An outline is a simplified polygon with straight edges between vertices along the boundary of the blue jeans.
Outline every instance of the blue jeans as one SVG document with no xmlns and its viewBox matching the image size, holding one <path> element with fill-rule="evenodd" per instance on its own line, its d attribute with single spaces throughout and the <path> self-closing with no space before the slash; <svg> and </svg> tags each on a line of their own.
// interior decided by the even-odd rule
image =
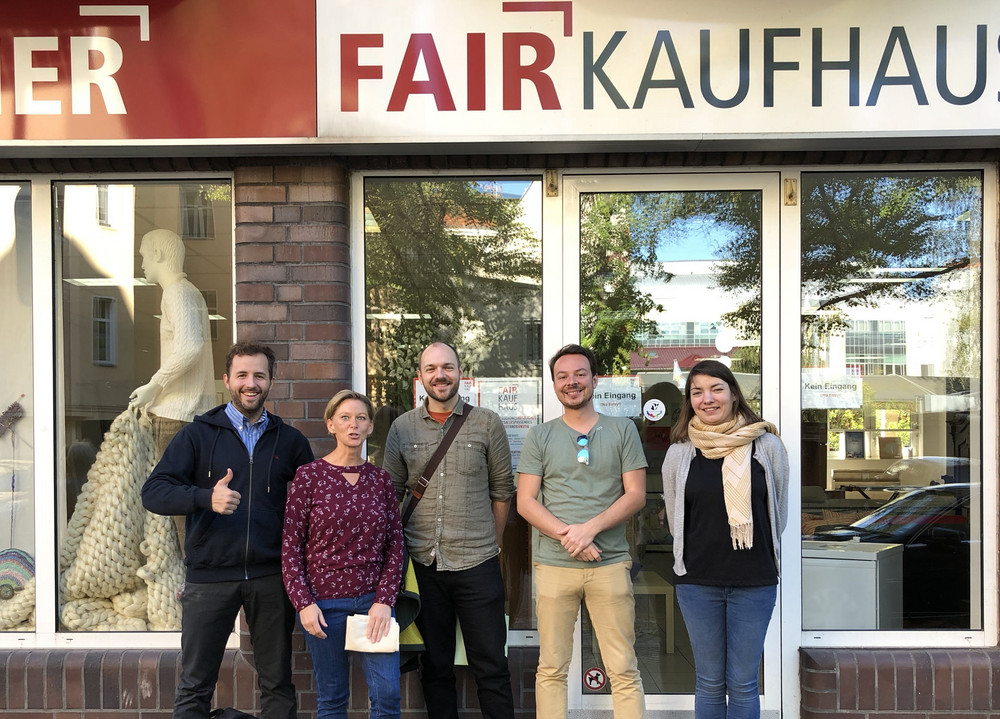
<svg viewBox="0 0 1000 719">
<path fill-rule="evenodd" d="M 356 653 L 345 650 L 346 617 L 351 614 L 367 614 L 374 600 L 374 592 L 360 597 L 321 600 L 317 602 L 327 624 L 325 640 L 303 631 L 312 658 L 317 692 L 317 719 L 347 719 L 350 694 L 350 655 L 358 656 L 368 685 L 371 717 L 379 719 L 399 719 L 401 701 L 400 684 L 399 653 Z"/>
<path fill-rule="evenodd" d="M 760 716 L 760 707 L 758 677 L 766 632 L 775 605 L 777 589 L 776 585 L 750 587 L 679 584 L 674 589 L 689 634 L 695 661 L 696 682 L 695 691 L 695 719 L 755 719 Z"/>
</svg>

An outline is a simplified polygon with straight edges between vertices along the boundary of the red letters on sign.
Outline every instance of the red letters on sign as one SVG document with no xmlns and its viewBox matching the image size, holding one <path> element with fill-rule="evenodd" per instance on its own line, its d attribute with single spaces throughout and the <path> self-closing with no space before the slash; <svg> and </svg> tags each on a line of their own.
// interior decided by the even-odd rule
<svg viewBox="0 0 1000 719">
<path fill-rule="evenodd" d="M 521 81 L 527 80 L 533 83 L 537 90 L 542 109 L 549 110 L 557 110 L 561 108 L 552 78 L 543 71 L 552 64 L 555 57 L 555 48 L 551 39 L 539 33 L 503 33 L 503 110 L 521 110 Z M 520 63 L 521 47 L 532 47 L 535 51 L 535 61 L 523 67 Z"/>
<path fill-rule="evenodd" d="M 485 81 L 486 75 L 486 37 L 484 33 L 475 33 L 467 35 L 467 109 L 471 111 L 482 111 L 486 109 Z"/>
<path fill-rule="evenodd" d="M 504 110 L 520 110 L 522 103 L 522 85 L 525 80 L 534 85 L 543 110 L 559 110 L 561 106 L 553 80 L 546 71 L 555 60 L 555 47 L 551 38 L 539 33 L 502 33 L 502 90 Z M 386 110 L 390 112 L 403 112 L 411 95 L 432 95 L 437 111 L 456 111 L 456 105 L 439 51 L 432 35 L 428 33 L 415 33 L 410 36 L 402 57 Z M 341 38 L 341 112 L 359 112 L 359 86 L 362 79 L 383 79 L 383 65 L 363 65 L 359 60 L 360 48 L 382 48 L 384 41 L 383 34 L 343 34 Z M 470 111 L 484 111 L 487 105 L 486 84 L 486 34 L 471 33 L 466 36 L 466 108 Z M 525 46 L 534 50 L 534 59 L 527 64 L 521 64 L 521 51 Z M 418 81 L 421 66 L 428 79 Z"/>
<path fill-rule="evenodd" d="M 341 40 L 341 112 L 357 112 L 359 108 L 358 100 L 359 80 L 364 79 L 382 79 L 382 67 L 378 65 L 359 65 L 359 49 L 363 47 L 381 48 L 383 44 L 383 34 L 343 34 Z"/>
<path fill-rule="evenodd" d="M 408 96 L 412 94 L 433 94 L 438 111 L 454 111 L 456 108 L 433 37 L 429 33 L 412 34 L 405 51 L 387 109 L 390 113 L 404 110 Z M 424 81 L 414 80 L 418 59 L 422 56 L 429 79 Z"/>
</svg>

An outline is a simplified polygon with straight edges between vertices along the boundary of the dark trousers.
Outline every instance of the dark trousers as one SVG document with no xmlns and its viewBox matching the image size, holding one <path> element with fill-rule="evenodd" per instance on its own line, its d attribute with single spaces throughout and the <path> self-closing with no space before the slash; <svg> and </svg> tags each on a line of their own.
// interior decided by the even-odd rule
<svg viewBox="0 0 1000 719">
<path fill-rule="evenodd" d="M 457 571 L 438 571 L 435 564 L 428 566 L 413 564 L 420 592 L 421 608 L 416 623 L 424 639 L 426 649 L 421 659 L 421 679 L 428 716 L 432 719 L 458 719 L 456 680 L 454 666 L 456 616 L 461 623 L 469 666 L 476 681 L 481 714 L 489 719 L 513 719 L 513 700 L 509 669 L 504 649 L 507 631 L 504 615 L 504 589 L 498 558 L 494 557 L 473 568 Z"/>
<path fill-rule="evenodd" d="M 296 697 L 291 678 L 291 637 L 295 613 L 285 593 L 280 573 L 257 579 L 211 583 L 186 583 L 182 597 L 182 666 L 177 688 L 173 713 L 174 719 L 207 719 L 226 645 L 241 607 L 244 609 L 254 651 L 254 658 L 261 695 L 261 719 L 296 719 Z"/>
</svg>

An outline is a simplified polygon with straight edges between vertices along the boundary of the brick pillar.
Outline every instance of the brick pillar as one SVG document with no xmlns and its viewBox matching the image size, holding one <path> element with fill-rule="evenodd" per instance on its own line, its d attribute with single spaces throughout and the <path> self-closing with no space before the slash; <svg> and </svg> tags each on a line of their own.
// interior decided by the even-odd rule
<svg viewBox="0 0 1000 719">
<path fill-rule="evenodd" d="M 348 173 L 342 164 L 328 158 L 276 159 L 273 164 L 256 159 L 235 168 L 234 197 L 236 218 L 235 261 L 236 332 L 238 340 L 253 339 L 273 347 L 277 358 L 276 380 L 269 395 L 275 412 L 306 435 L 318 457 L 331 449 L 322 416 L 327 402 L 338 390 L 350 386 L 351 370 L 350 279 L 350 252 L 348 222 Z M 228 684 L 235 706 L 259 709 L 259 697 L 254 674 L 248 670 L 254 658 L 245 622 L 241 619 L 241 651 L 223 666 L 218 690 Z M 293 638 L 293 678 L 298 689 L 299 715 L 304 718 L 314 716 L 316 705 L 311 662 L 300 629 Z"/>
<path fill-rule="evenodd" d="M 275 412 L 302 431 L 310 440 L 316 453 L 330 451 L 322 416 L 327 402 L 337 390 L 350 386 L 351 368 L 350 282 L 347 169 L 340 163 L 327 157 L 298 160 L 277 160 L 272 165 L 256 160 L 236 168 L 234 194 L 236 218 L 235 255 L 235 285 L 237 338 L 258 340 L 273 347 L 278 359 L 277 378 L 270 395 Z"/>
</svg>

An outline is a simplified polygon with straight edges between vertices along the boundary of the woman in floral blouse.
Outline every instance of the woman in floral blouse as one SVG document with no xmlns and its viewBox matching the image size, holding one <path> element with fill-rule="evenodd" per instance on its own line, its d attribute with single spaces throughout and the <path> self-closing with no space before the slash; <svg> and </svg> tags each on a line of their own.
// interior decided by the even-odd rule
<svg viewBox="0 0 1000 719">
<path fill-rule="evenodd" d="M 345 389 L 332 398 L 323 414 L 329 431 L 337 441 L 333 452 L 298 469 L 288 494 L 283 531 L 282 571 L 285 588 L 299 616 L 313 661 L 318 699 L 317 719 L 346 718 L 350 691 L 349 653 L 344 649 L 346 617 L 351 614 L 368 614 L 367 635 L 372 642 L 386 638 L 401 580 L 404 545 L 399 509 L 389 474 L 362 458 L 362 445 L 372 430 L 373 406 L 365 395 Z M 369 688 L 372 718 L 400 717 L 399 657 L 397 653 L 358 653 Z"/>
</svg>

